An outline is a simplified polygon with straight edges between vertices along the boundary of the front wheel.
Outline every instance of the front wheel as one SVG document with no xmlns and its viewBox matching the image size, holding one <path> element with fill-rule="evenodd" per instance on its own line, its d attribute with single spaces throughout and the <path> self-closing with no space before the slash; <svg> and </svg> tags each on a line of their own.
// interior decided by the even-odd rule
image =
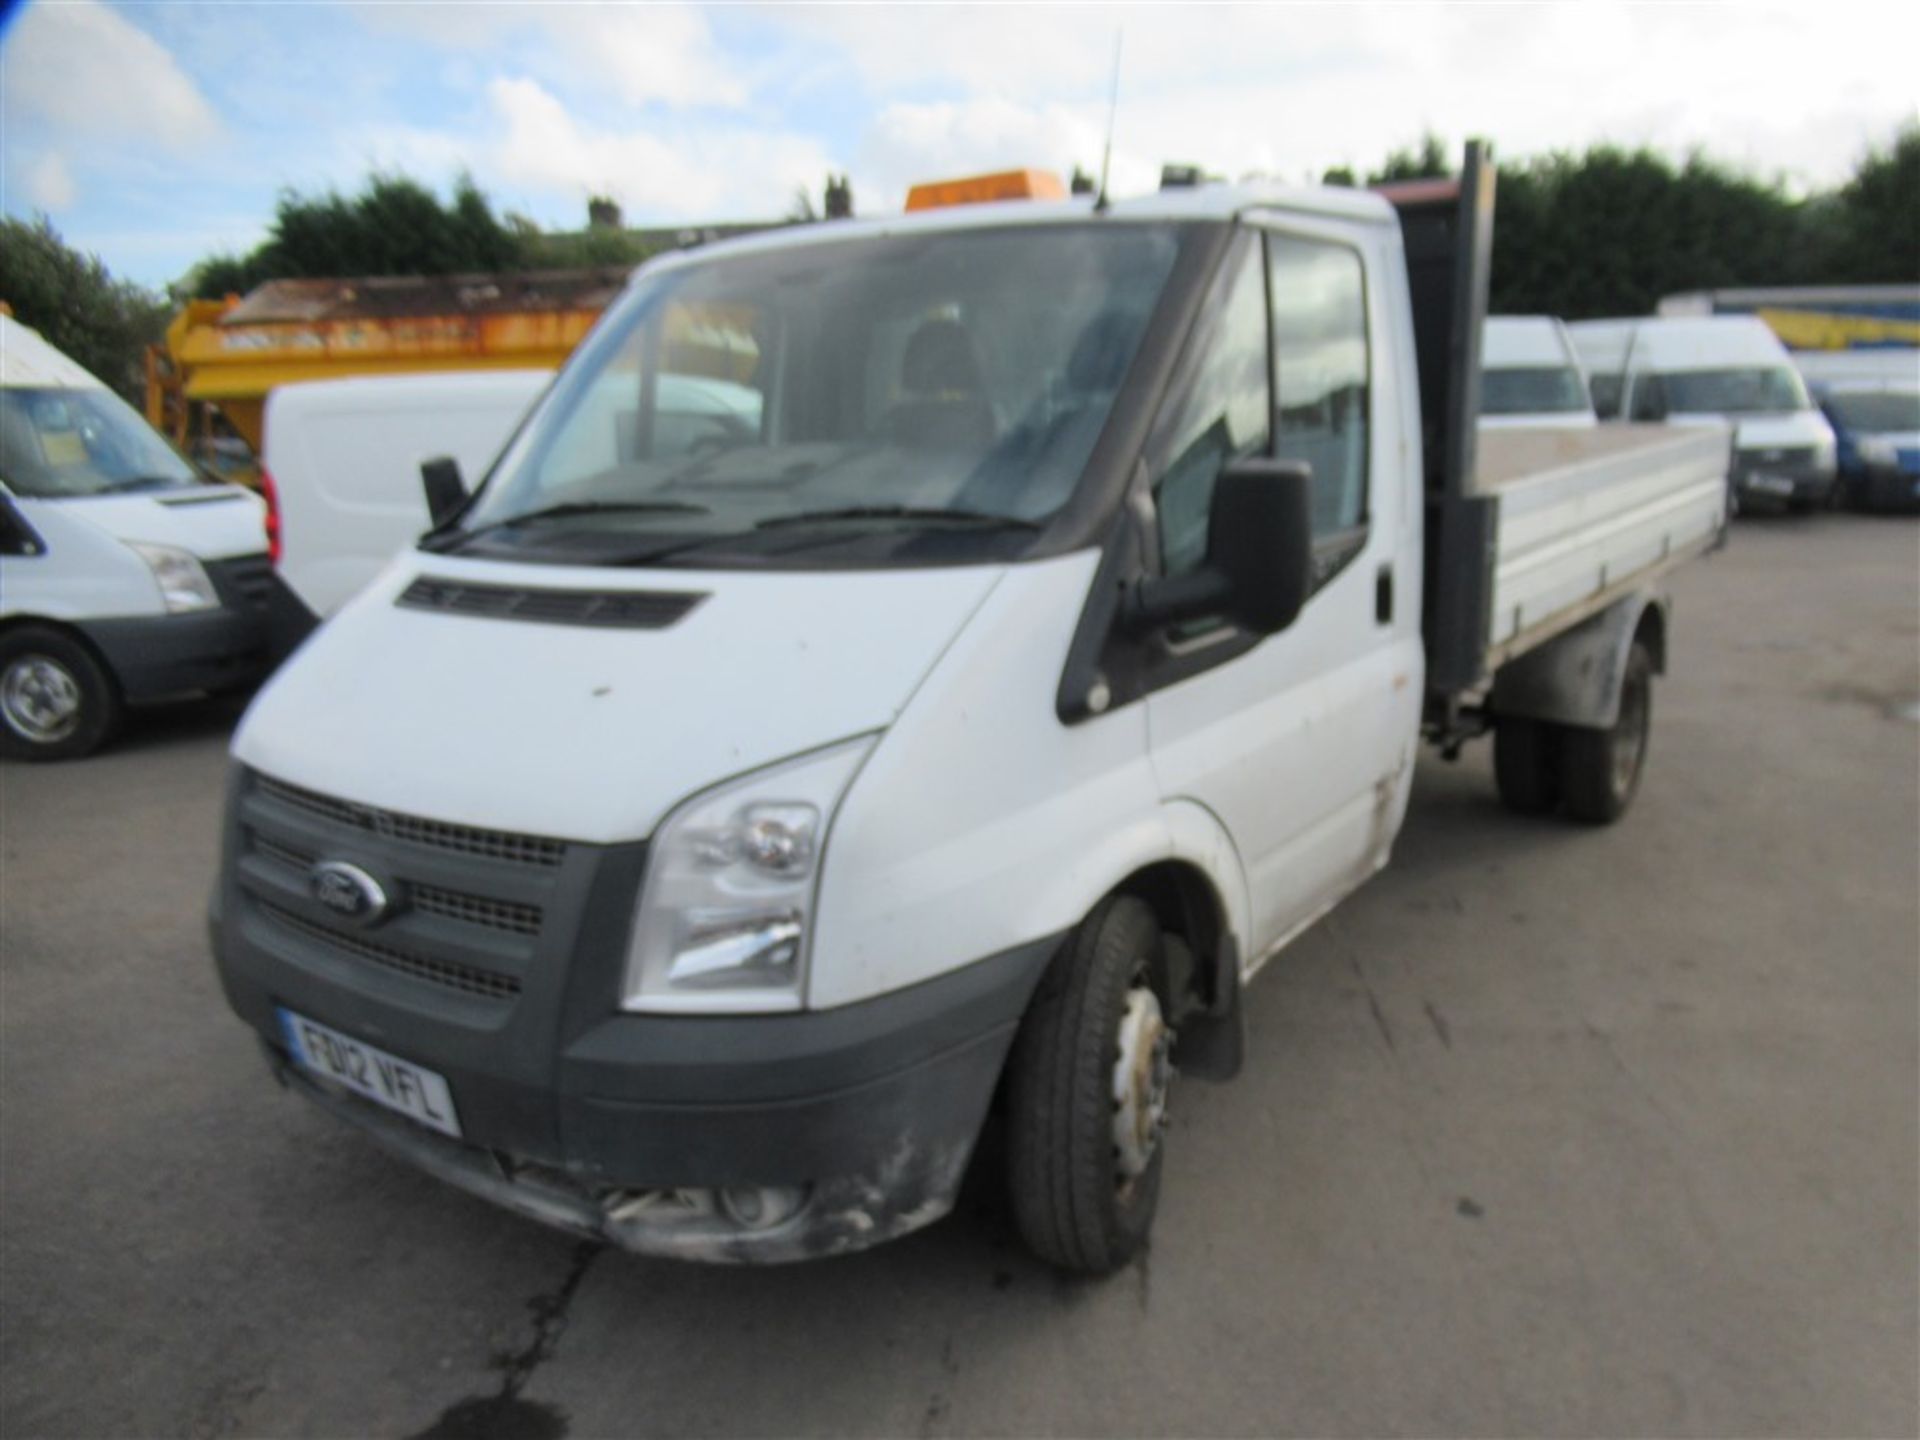
<svg viewBox="0 0 1920 1440">
<path fill-rule="evenodd" d="M 1151 908 L 1138 898 L 1122 896 L 1103 901 L 1074 932 L 1050 968 L 1021 1026 L 1009 1064 L 1008 1168 L 1013 1207 L 1022 1238 L 1039 1257 L 1066 1270 L 1101 1275 L 1121 1268 L 1144 1245 L 1156 1208 L 1160 1184 L 1174 1033 L 1167 1022 L 1165 944 Z"/>
<path fill-rule="evenodd" d="M 1647 648 L 1636 641 L 1629 651 L 1616 723 L 1608 729 L 1565 728 L 1562 735 L 1561 782 L 1565 810 L 1574 820 L 1597 825 L 1614 823 L 1626 812 L 1636 791 L 1644 766 L 1650 733 L 1653 661 Z"/>
<path fill-rule="evenodd" d="M 0 752 L 31 760 L 65 759 L 88 755 L 106 741 L 120 722 L 121 702 L 114 680 L 88 648 L 70 635 L 50 627 L 30 624 L 0 635 Z"/>
</svg>

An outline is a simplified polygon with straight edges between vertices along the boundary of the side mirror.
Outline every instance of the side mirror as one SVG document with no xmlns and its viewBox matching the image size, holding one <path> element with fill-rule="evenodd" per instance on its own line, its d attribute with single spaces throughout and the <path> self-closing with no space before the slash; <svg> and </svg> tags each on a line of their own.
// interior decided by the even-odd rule
<svg viewBox="0 0 1920 1440">
<path fill-rule="evenodd" d="M 1310 466 L 1302 462 L 1253 457 L 1231 462 L 1217 478 L 1209 518 L 1207 565 L 1190 574 L 1138 582 L 1126 599 L 1125 616 L 1130 629 L 1141 630 L 1212 615 L 1226 615 L 1260 635 L 1278 633 L 1291 625 L 1309 597 L 1312 573 L 1312 479 Z"/>
<path fill-rule="evenodd" d="M 437 529 L 451 519 L 466 502 L 468 497 L 457 461 L 449 457 L 438 457 L 421 462 L 420 470 L 431 528 Z"/>
</svg>

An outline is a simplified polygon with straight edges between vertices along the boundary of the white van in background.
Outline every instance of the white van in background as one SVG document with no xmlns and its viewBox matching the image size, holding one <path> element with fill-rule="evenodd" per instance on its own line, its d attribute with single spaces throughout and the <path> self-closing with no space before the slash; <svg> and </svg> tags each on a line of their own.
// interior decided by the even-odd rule
<svg viewBox="0 0 1920 1440">
<path fill-rule="evenodd" d="M 1920 348 L 1904 346 L 1877 346 L 1834 350 L 1798 350 L 1789 352 L 1797 370 L 1815 396 L 1826 386 L 1890 386 L 1896 388 L 1920 384 Z"/>
<path fill-rule="evenodd" d="M 452 457 L 471 480 L 483 475 L 553 375 L 545 370 L 503 370 L 317 381 L 277 387 L 269 398 L 265 414 L 264 486 L 272 511 L 273 558 L 284 584 L 307 613 L 296 620 L 303 631 L 336 611 L 430 526 L 419 471 L 423 460 Z"/>
<path fill-rule="evenodd" d="M 1680 423 L 1729 423 L 1736 433 L 1731 489 L 1737 507 L 1760 503 L 1806 510 L 1827 504 L 1836 477 L 1836 443 L 1830 424 L 1814 404 L 1788 352 L 1765 322 L 1753 317 L 1725 316 L 1695 319 L 1645 319 L 1634 328 L 1624 366 L 1622 410 L 1631 421 Z"/>
<path fill-rule="evenodd" d="M 240 487 L 211 481 L 195 470 L 103 383 L 24 325 L 0 314 L 0 752 L 28 759 L 62 759 L 88 754 L 112 736 L 127 705 L 248 686 L 265 671 L 266 609 L 271 578 L 260 499 Z"/>
<path fill-rule="evenodd" d="M 1582 366 L 1561 320 L 1547 316 L 1489 316 L 1483 327 L 1480 428 L 1589 428 L 1598 423 Z"/>
<path fill-rule="evenodd" d="M 1604 420 L 1619 419 L 1622 381 L 1628 350 L 1634 331 L 1641 322 L 1640 316 L 1573 321 L 1566 325 L 1568 336 L 1588 378 L 1589 392 L 1597 416 Z"/>
</svg>

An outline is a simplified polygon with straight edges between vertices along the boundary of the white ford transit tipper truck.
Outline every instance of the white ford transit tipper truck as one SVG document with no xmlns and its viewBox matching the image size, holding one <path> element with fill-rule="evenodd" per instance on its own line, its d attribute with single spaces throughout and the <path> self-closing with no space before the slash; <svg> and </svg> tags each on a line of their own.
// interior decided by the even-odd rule
<svg viewBox="0 0 1920 1440">
<path fill-rule="evenodd" d="M 260 499 L 237 486 L 213 482 L 188 465 L 127 403 L 32 329 L 0 314 L 0 751 L 19 758 L 53 760 L 84 756 L 111 738 L 127 706 L 251 685 L 267 668 L 270 572 Z"/>
<path fill-rule="evenodd" d="M 1494 177 L 1473 148 L 1461 181 L 1376 193 L 1200 188 L 1131 202 L 988 205 L 802 228 L 661 258 L 640 269 L 470 500 L 434 473 L 436 526 L 281 668 L 239 728 L 211 935 L 226 993 L 283 1082 L 449 1182 L 556 1225 L 649 1254 L 765 1262 L 844 1252 L 914 1230 L 947 1212 L 991 1106 L 1003 1113 L 1014 1211 L 1032 1248 L 1067 1269 L 1110 1271 L 1141 1245 L 1175 1156 L 1163 1139 L 1175 1073 L 1223 1080 L 1242 1059 L 1241 984 L 1389 858 L 1422 733 L 1448 749 L 1492 729 L 1503 795 L 1518 808 L 1607 822 L 1628 806 L 1647 750 L 1650 680 L 1668 658 L 1661 572 L 1716 542 L 1725 525 L 1726 434 L 1631 427 L 1479 436 L 1474 423 Z M 715 376 L 757 391 L 751 424 L 714 431 L 660 423 L 671 376 Z"/>
</svg>

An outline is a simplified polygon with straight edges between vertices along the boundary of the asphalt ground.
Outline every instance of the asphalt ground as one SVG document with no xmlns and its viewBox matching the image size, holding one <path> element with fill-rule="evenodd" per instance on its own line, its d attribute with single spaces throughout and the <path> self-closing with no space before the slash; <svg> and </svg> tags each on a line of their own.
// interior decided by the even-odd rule
<svg viewBox="0 0 1920 1440">
<path fill-rule="evenodd" d="M 1511 818 L 1495 804 L 1486 749 L 1423 765 L 1394 865 L 1279 958 L 1248 992 L 1251 1059 L 1233 1085 L 1178 1087 L 1167 1182 L 1151 1253 L 1107 1282 L 1066 1281 L 1023 1256 L 988 1166 L 979 1165 L 955 1216 L 894 1246 L 813 1266 L 746 1272 L 650 1262 L 577 1244 L 419 1176 L 269 1082 L 252 1038 L 224 1009 L 202 932 L 233 705 L 202 704 L 147 717 L 116 749 L 81 764 L 0 769 L 0 1433 L 32 1435 L 1172 1434 L 1417 1435 L 1913 1435 L 1920 1430 L 1920 723 L 1920 530 L 1900 519 L 1820 516 L 1739 524 L 1731 548 L 1678 574 L 1671 674 L 1658 684 L 1650 766 L 1633 814 L 1606 832 Z"/>
</svg>

